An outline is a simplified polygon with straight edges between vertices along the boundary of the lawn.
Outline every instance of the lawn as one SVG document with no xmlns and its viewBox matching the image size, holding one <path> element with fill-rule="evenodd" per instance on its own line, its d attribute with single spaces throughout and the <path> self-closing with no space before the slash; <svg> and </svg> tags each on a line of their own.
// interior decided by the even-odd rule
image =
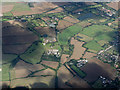
<svg viewBox="0 0 120 90">
<path fill-rule="evenodd" d="M 86 74 L 74 65 L 71 66 L 71 67 L 77 74 L 79 76 L 82 78 L 83 78 L 87 75 Z"/>
<path fill-rule="evenodd" d="M 35 64 L 39 62 L 40 62 L 40 60 L 44 52 L 44 47 L 41 42 L 36 42 L 34 43 L 25 51 L 26 52 L 19 56 L 22 58 L 22 59 L 30 63 Z"/>
<path fill-rule="evenodd" d="M 30 11 L 31 10 L 29 6 L 25 3 L 16 3 L 12 10 L 11 9 L 12 12 L 17 11 L 17 12 L 20 11 Z"/>
<path fill-rule="evenodd" d="M 15 54 L 2 54 L 2 63 L 4 64 L 5 63 L 9 63 L 15 59 L 16 57 L 17 59 L 17 55 Z"/>
<path fill-rule="evenodd" d="M 71 26 L 66 29 L 61 33 L 58 35 L 58 40 L 59 44 L 63 45 L 67 45 L 68 44 L 68 40 L 73 36 L 79 32 L 82 31 L 82 27 L 80 26 L 78 25 L 80 24 L 76 24 L 72 26 Z"/>
<path fill-rule="evenodd" d="M 80 33 L 84 34 L 90 37 L 94 37 L 104 33 L 106 32 L 113 31 L 113 29 L 107 26 L 103 25 L 94 25 L 90 26 L 86 28 L 83 28 L 85 29 L 81 32 Z"/>
<path fill-rule="evenodd" d="M 93 40 L 89 42 L 84 45 L 84 47 L 98 52 L 99 51 L 103 49 L 105 49 L 101 47 L 100 44 L 99 44 L 95 41 Z"/>
</svg>

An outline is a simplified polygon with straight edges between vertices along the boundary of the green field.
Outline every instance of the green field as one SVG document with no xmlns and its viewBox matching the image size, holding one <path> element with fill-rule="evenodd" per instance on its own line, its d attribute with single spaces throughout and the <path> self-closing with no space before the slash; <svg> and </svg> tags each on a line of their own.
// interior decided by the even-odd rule
<svg viewBox="0 0 120 90">
<path fill-rule="evenodd" d="M 93 25 L 91 26 L 90 26 L 86 28 L 83 28 L 85 29 L 81 32 L 80 33 L 84 34 L 90 37 L 94 37 L 104 33 L 107 32 L 112 31 L 114 30 L 109 27 L 104 25 Z"/>
<path fill-rule="evenodd" d="M 14 15 L 10 12 L 5 12 L 7 13 L 3 13 L 3 16 L 12 16 Z"/>
<path fill-rule="evenodd" d="M 82 31 L 82 27 L 80 26 L 78 25 L 80 24 L 76 24 L 76 25 L 69 27 L 63 31 L 63 32 L 58 35 L 58 40 L 59 44 L 63 45 L 67 45 L 68 44 L 68 40 L 73 36 L 81 31 Z"/>
<path fill-rule="evenodd" d="M 60 58 L 55 57 L 57 56 L 51 55 L 43 55 L 41 58 L 41 60 L 52 61 L 59 62 L 60 60 Z"/>
<path fill-rule="evenodd" d="M 82 78 L 83 78 L 87 75 L 86 74 L 74 65 L 71 66 L 71 67 L 77 74 L 79 76 Z"/>
<path fill-rule="evenodd" d="M 104 40 L 104 41 L 113 41 L 113 37 L 110 36 L 110 35 L 108 35 L 106 33 L 97 36 L 97 37 L 95 37 L 95 39 L 96 41 Z M 113 34 L 114 34 L 114 33 Z M 114 35 L 113 35 L 114 36 Z"/>
<path fill-rule="evenodd" d="M 30 63 L 35 64 L 39 62 L 40 62 L 41 56 L 43 55 L 44 51 L 44 47 L 41 42 L 36 42 L 32 44 L 26 51 L 26 52 L 19 56 L 22 58 L 22 59 Z"/>
<path fill-rule="evenodd" d="M 12 10 L 11 9 L 12 12 L 17 11 L 30 11 L 31 10 L 29 6 L 27 4 L 23 3 L 16 3 Z"/>
<path fill-rule="evenodd" d="M 0 75 L 1 73 L 2 75 L 2 81 L 8 81 L 9 79 L 9 68 L 11 64 L 9 63 L 7 64 L 3 64 L 2 67 L 2 73 L 0 71 Z"/>
<path fill-rule="evenodd" d="M 5 63 L 9 63 L 15 59 L 16 57 L 17 59 L 17 55 L 13 54 L 2 54 L 2 63 L 4 64 Z"/>
<path fill-rule="evenodd" d="M 99 51 L 103 49 L 105 49 L 101 47 L 96 41 L 93 40 L 89 42 L 84 45 L 84 47 L 98 52 Z"/>
</svg>

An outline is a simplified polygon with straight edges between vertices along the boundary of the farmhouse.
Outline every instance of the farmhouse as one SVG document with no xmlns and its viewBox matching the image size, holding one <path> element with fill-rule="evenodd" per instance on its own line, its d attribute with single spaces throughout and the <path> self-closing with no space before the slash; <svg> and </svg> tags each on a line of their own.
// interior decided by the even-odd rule
<svg viewBox="0 0 120 90">
<path fill-rule="evenodd" d="M 57 56 L 55 57 L 59 57 L 60 55 L 59 50 L 55 49 L 49 49 L 47 53 L 48 55 L 53 54 Z"/>
</svg>

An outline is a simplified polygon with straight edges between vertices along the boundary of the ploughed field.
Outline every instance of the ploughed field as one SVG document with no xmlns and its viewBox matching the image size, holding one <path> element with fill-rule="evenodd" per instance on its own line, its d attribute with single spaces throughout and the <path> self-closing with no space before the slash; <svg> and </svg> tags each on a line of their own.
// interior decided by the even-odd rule
<svg viewBox="0 0 120 90">
<path fill-rule="evenodd" d="M 31 32 L 27 30 L 22 28 L 22 27 L 16 25 L 12 26 L 14 25 L 10 25 L 10 23 L 6 22 L 3 22 L 2 31 L 2 37 L 3 49 L 3 53 L 12 53 L 19 54 L 24 52 L 34 41 L 38 40 L 38 37 L 34 34 Z M 6 24 L 7 23 L 7 26 Z"/>
</svg>

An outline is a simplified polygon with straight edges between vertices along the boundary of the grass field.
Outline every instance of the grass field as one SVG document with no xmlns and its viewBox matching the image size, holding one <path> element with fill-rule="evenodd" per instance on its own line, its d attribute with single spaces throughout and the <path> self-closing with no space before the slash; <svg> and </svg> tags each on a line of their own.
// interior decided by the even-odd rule
<svg viewBox="0 0 120 90">
<path fill-rule="evenodd" d="M 11 9 L 12 12 L 17 11 L 17 12 L 20 11 L 30 11 L 31 10 L 27 4 L 23 3 L 16 3 L 12 10 Z"/>
<path fill-rule="evenodd" d="M 13 54 L 2 54 L 2 63 L 4 64 L 5 63 L 9 63 L 15 59 L 16 57 L 17 59 L 17 55 Z"/>
<path fill-rule="evenodd" d="M 3 64 L 2 67 L 2 73 L 0 72 L 2 75 L 2 81 L 8 81 L 9 79 L 9 68 L 11 64 L 9 63 L 7 64 Z"/>
<path fill-rule="evenodd" d="M 19 56 L 22 58 L 22 59 L 28 62 L 35 64 L 39 62 L 40 62 L 41 57 L 44 52 L 44 48 L 42 44 L 43 43 L 37 42 L 34 43 L 30 46 L 31 47 L 27 49 L 26 52 Z"/>
<path fill-rule="evenodd" d="M 68 40 L 73 36 L 82 30 L 82 28 L 83 27 L 79 26 L 79 24 L 76 24 L 76 25 L 69 27 L 63 31 L 63 32 L 58 35 L 58 42 L 62 45 L 67 45 L 68 44 Z"/>
<path fill-rule="evenodd" d="M 91 41 L 84 45 L 84 47 L 85 47 L 92 50 L 97 51 L 97 52 L 103 49 L 97 42 L 93 40 L 94 41 Z"/>
<path fill-rule="evenodd" d="M 71 67 L 78 75 L 79 76 L 82 78 L 83 78 L 87 75 L 86 74 L 74 65 L 71 66 Z"/>
<path fill-rule="evenodd" d="M 93 37 L 97 36 L 106 32 L 112 31 L 114 30 L 109 27 L 104 25 L 93 25 L 91 26 L 90 26 L 84 29 L 81 33 L 91 37 Z"/>
<path fill-rule="evenodd" d="M 92 40 L 94 38 L 92 38 L 80 33 L 79 32 L 76 36 L 75 34 L 75 39 L 87 42 Z"/>
<path fill-rule="evenodd" d="M 3 16 L 12 16 L 14 15 L 10 12 L 6 12 L 8 13 L 4 13 Z"/>
</svg>

